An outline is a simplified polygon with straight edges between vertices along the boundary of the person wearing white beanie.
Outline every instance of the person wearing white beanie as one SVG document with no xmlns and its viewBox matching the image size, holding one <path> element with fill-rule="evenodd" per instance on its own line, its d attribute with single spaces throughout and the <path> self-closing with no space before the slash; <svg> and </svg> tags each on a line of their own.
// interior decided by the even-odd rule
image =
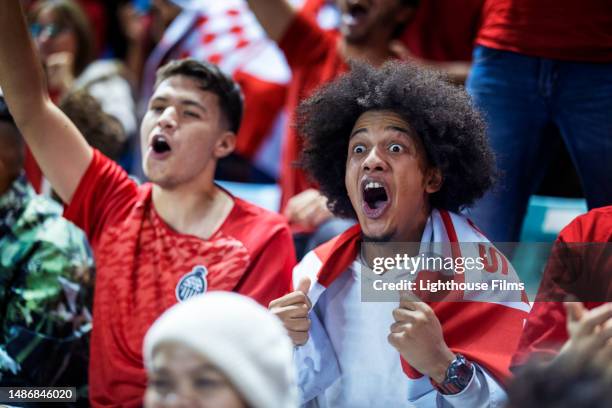
<svg viewBox="0 0 612 408">
<path fill-rule="evenodd" d="M 211 292 L 175 305 L 162 314 L 149 329 L 144 339 L 143 350 L 144 361 L 149 380 L 144 400 L 145 408 L 187 407 L 246 408 L 297 408 L 297 393 L 292 362 L 293 346 L 281 322 L 266 309 L 248 297 L 228 292 Z"/>
</svg>

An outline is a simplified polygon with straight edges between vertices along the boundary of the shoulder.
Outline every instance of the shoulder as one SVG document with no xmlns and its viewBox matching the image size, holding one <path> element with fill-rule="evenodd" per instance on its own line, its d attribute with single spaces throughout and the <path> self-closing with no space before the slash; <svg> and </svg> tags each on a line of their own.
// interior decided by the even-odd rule
<svg viewBox="0 0 612 408">
<path fill-rule="evenodd" d="M 570 222 L 559 234 L 559 240 L 567 242 L 610 242 L 612 239 L 612 205 L 591 210 L 585 214 L 579 216 Z"/>
<path fill-rule="evenodd" d="M 247 224 L 254 226 L 258 226 L 277 229 L 280 228 L 288 227 L 286 219 L 278 213 L 267 210 L 254 204 L 234 196 L 234 208 L 230 214 L 237 222 L 243 225 Z"/>
</svg>

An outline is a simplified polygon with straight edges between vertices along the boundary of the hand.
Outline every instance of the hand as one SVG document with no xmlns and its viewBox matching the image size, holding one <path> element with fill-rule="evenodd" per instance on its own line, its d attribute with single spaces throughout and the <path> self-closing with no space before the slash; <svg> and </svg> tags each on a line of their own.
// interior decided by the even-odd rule
<svg viewBox="0 0 612 408">
<path fill-rule="evenodd" d="M 69 52 L 58 52 L 48 56 L 45 63 L 47 78 L 49 88 L 57 92 L 61 95 L 65 94 L 72 87 L 74 80 L 74 55 Z"/>
<path fill-rule="evenodd" d="M 289 223 L 303 226 L 307 228 L 315 228 L 334 215 L 327 209 L 327 198 L 322 195 L 317 189 L 308 189 L 298 194 L 290 199 L 287 204 L 284 214 L 287 218 Z"/>
<path fill-rule="evenodd" d="M 567 314 L 567 328 L 569 336 L 568 340 L 561 349 L 560 355 L 572 355 L 581 356 L 592 360 L 596 363 L 601 362 L 609 363 L 612 358 L 612 303 L 607 303 L 587 311 L 581 302 L 565 302 L 564 304 Z"/>
<path fill-rule="evenodd" d="M 428 376 L 438 383 L 442 383 L 446 377 L 446 370 L 455 358 L 455 354 L 449 349 L 444 340 L 441 324 L 432 309 L 410 292 L 402 291 L 400 295 L 400 306 L 392 311 L 395 322 L 391 325 L 388 340 L 391 345 L 396 348 L 404 359 L 415 369 L 423 374 Z"/>
<path fill-rule="evenodd" d="M 269 305 L 269 310 L 274 314 L 281 319 L 291 339 L 296 346 L 302 345 L 306 343 L 309 337 L 308 333 L 311 323 L 308 317 L 308 313 L 312 306 L 307 294 L 311 283 L 309 278 L 306 277 L 301 279 L 298 285 L 297 290 L 273 301 Z"/>
</svg>

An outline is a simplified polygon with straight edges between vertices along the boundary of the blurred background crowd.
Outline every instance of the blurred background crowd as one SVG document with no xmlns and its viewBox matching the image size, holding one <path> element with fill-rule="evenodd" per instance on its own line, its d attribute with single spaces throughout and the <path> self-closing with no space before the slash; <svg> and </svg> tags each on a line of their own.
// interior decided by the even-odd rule
<svg viewBox="0 0 612 408">
<path fill-rule="evenodd" d="M 275 36 L 274 22 L 259 19 L 242 0 L 21 0 L 46 78 L 50 96 L 82 132 L 89 144 L 120 164 L 136 180 L 144 183 L 138 127 L 154 88 L 156 70 L 170 60 L 189 57 L 214 63 L 234 78 L 243 91 L 245 110 L 234 153 L 218 162 L 216 181 L 235 195 L 285 215 L 292 228 L 298 257 L 356 222 L 334 218 L 312 180 L 299 169 L 301 142 L 292 122 L 296 105 L 316 88 L 348 69 L 347 60 L 340 65 L 321 44 L 331 38 L 343 38 L 348 47 L 342 55 L 379 64 L 386 59 L 401 59 L 443 73 L 449 82 L 466 88 L 475 106 L 483 113 L 499 171 L 496 187 L 466 212 L 493 242 L 551 242 L 571 220 L 590 209 L 612 205 L 612 4 L 607 0 L 568 1 L 552 0 L 433 0 L 409 1 L 387 0 L 290 0 L 300 19 L 319 26 L 326 37 L 304 36 L 295 25 Z M 26 185 L 42 196 L 58 199 L 27 148 L 23 157 L 17 153 L 24 143 L 3 135 L 0 139 L 0 159 L 24 170 L 22 195 L 3 197 L 13 176 L 0 177 L 0 254 L 1 265 L 15 265 L 26 257 L 24 246 L 4 233 L 15 226 L 11 211 L 19 200 L 42 207 L 54 221 L 31 218 L 24 227 L 40 221 L 50 237 L 37 240 L 64 245 L 61 254 L 43 252 L 39 261 L 27 264 L 35 271 L 37 262 L 56 261 L 59 270 L 69 264 L 74 280 L 65 284 L 77 296 L 91 298 L 93 259 L 80 231 L 60 223 L 61 207 L 51 202 L 31 203 L 35 196 Z M 610 399 L 610 357 L 608 365 L 599 366 L 576 358 L 556 361 L 556 366 L 532 366 L 510 389 L 512 407 L 550 406 L 606 406 Z M 71 369 L 53 382 L 78 384 L 85 376 L 87 357 L 81 355 L 90 325 L 90 300 L 77 310 L 62 298 L 60 310 L 78 317 L 79 327 L 47 326 L 49 336 L 71 333 L 55 350 L 58 357 L 39 364 L 47 356 L 23 355 L 22 366 L 33 366 L 38 378 L 47 378 L 70 352 Z M 27 332 L 11 334 L 6 350 L 25 350 L 36 341 Z M 34 294 L 27 303 L 14 307 L 30 311 L 33 320 L 51 322 Z M 6 307 L 4 293 L 0 296 L 5 330 L 18 312 Z M 404 16 L 393 15 L 395 2 L 413 6 Z M 0 101 L 0 132 L 10 114 Z M 0 367 L 10 371 L 12 362 L 0 352 Z M 318 66 L 301 56 L 315 54 L 321 48 Z M 594 395 L 588 405 L 574 402 L 584 395 Z M 580 352 L 594 354 L 597 347 L 589 343 Z M 576 378 L 592 391 L 576 391 Z M 554 387 L 542 379 L 560 375 Z M 541 393 L 541 401 L 532 399 L 535 388 Z M 44 291 L 45 277 L 34 287 Z M 14 283 L 1 276 L 5 288 Z M 278 22 L 285 17 L 280 9 Z"/>
</svg>

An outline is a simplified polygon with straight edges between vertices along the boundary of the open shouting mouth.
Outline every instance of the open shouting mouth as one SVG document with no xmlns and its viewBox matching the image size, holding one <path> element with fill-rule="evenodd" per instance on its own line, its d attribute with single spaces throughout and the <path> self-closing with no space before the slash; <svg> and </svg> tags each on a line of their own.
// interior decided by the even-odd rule
<svg viewBox="0 0 612 408">
<path fill-rule="evenodd" d="M 342 18 L 343 23 L 348 26 L 355 26 L 360 24 L 366 19 L 369 12 L 369 8 L 367 2 L 359 1 L 349 1 L 347 5 L 347 10 L 343 13 Z"/>
<path fill-rule="evenodd" d="M 158 134 L 151 139 L 150 148 L 156 158 L 161 158 L 169 155 L 172 149 L 167 139 L 164 135 Z"/>
<path fill-rule="evenodd" d="M 363 201 L 362 202 L 362 207 L 365 215 L 369 218 L 376 219 L 383 215 L 383 214 L 389 206 L 390 202 L 390 196 L 387 187 L 383 181 L 369 179 L 365 179 L 361 184 Z"/>
</svg>

